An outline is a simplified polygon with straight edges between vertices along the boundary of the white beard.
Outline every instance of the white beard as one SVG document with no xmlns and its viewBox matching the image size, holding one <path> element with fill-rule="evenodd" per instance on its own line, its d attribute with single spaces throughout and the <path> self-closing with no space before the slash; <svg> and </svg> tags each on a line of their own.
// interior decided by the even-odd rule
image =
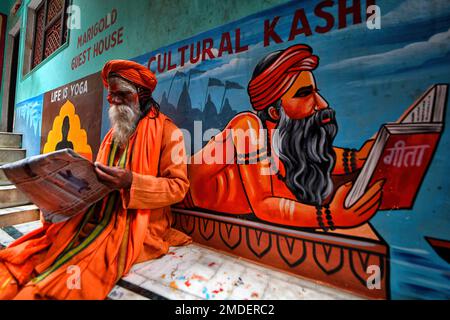
<svg viewBox="0 0 450 320">
<path fill-rule="evenodd" d="M 113 131 L 112 130 L 113 139 L 118 143 L 123 146 L 127 144 L 128 140 L 134 131 L 141 115 L 141 113 L 136 105 L 136 107 L 125 105 L 111 105 L 108 112 L 110 121 Z"/>
</svg>

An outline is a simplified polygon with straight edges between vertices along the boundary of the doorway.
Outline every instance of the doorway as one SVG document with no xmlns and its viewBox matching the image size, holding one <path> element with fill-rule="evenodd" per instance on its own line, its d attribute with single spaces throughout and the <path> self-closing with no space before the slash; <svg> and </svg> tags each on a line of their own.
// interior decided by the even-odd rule
<svg viewBox="0 0 450 320">
<path fill-rule="evenodd" d="M 15 26 L 9 31 L 8 35 L 7 52 L 5 62 L 5 78 L 3 92 L 1 126 L 0 131 L 5 132 L 13 132 L 14 115 L 17 79 L 18 73 L 19 50 L 20 40 L 20 18 Z"/>
</svg>

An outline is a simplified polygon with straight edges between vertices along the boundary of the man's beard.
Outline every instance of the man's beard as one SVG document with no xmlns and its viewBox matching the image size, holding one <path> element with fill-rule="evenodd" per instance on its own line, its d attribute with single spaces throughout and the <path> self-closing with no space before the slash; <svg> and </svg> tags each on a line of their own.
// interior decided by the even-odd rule
<svg viewBox="0 0 450 320">
<path fill-rule="evenodd" d="M 285 168 L 286 174 L 285 181 L 288 187 L 300 202 L 313 205 L 322 205 L 324 200 L 333 191 L 333 183 L 331 177 L 331 173 L 335 164 L 335 154 L 332 144 L 337 131 L 337 125 L 334 110 L 329 108 L 319 111 L 307 118 L 298 120 L 289 118 L 281 106 L 280 111 L 280 119 L 277 127 L 278 131 L 273 140 L 274 148 Z M 325 123 L 321 122 L 325 119 Z"/>
<path fill-rule="evenodd" d="M 132 106 L 124 105 L 111 105 L 108 112 L 109 113 L 109 117 L 113 131 L 112 130 L 113 139 L 121 145 L 126 145 L 130 137 L 134 131 L 142 113 L 136 108 Z"/>
</svg>

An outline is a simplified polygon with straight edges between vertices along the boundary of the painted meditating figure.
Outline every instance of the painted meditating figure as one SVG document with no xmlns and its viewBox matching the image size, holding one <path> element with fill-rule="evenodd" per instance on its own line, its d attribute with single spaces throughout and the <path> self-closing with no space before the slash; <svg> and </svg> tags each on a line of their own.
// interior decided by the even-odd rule
<svg viewBox="0 0 450 320">
<path fill-rule="evenodd" d="M 297 227 L 330 229 L 355 227 L 363 224 L 374 216 L 381 204 L 383 180 L 378 181 L 354 204 L 348 208 L 343 203 L 352 186 L 352 181 L 335 188 L 334 177 L 349 175 L 361 169 L 374 141 L 369 139 L 358 151 L 334 147 L 333 142 L 338 129 L 334 111 L 320 94 L 312 71 L 317 68 L 319 59 L 308 45 L 299 44 L 267 55 L 256 66 L 248 86 L 248 91 L 254 112 L 244 112 L 235 116 L 220 133 L 215 136 L 198 152 L 192 156 L 188 170 L 191 188 L 183 203 L 183 207 L 194 207 L 216 212 L 238 215 L 254 214 L 258 219 L 272 223 Z M 214 158 L 213 164 L 207 157 Z"/>
<path fill-rule="evenodd" d="M 68 136 L 70 129 L 70 121 L 68 116 L 65 116 L 63 122 L 62 128 L 61 129 L 62 135 L 62 139 L 56 146 L 55 150 L 59 150 L 67 148 L 73 149 L 74 148 L 73 144 L 69 139 L 68 141 Z"/>
</svg>

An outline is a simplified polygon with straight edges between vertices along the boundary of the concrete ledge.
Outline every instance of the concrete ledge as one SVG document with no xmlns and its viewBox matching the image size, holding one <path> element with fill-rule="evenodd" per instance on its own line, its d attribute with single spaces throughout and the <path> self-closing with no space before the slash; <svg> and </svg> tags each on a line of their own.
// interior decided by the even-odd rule
<svg viewBox="0 0 450 320">
<path fill-rule="evenodd" d="M 20 206 L 0 209 L 0 227 L 4 227 L 28 222 L 39 220 L 40 216 L 38 207 L 34 205 L 23 205 L 25 206 Z"/>
<path fill-rule="evenodd" d="M 0 148 L 21 148 L 22 144 L 22 134 L 12 133 L 2 133 L 4 132 L 0 133 Z"/>
<path fill-rule="evenodd" d="M 8 185 L 12 184 L 11 183 L 7 178 L 2 169 L 0 169 L 0 186 Z"/>
<path fill-rule="evenodd" d="M 17 161 L 25 158 L 26 156 L 26 151 L 25 149 L 7 148 L 0 148 L 0 165 L 3 164 Z"/>
<path fill-rule="evenodd" d="M 5 186 L 0 186 L 0 209 L 5 208 L 19 206 L 23 205 L 30 204 L 30 202 L 28 198 L 18 189 L 13 185 L 3 185 Z"/>
<path fill-rule="evenodd" d="M 246 220 L 230 216 L 208 213 L 200 211 L 172 208 L 174 219 L 174 227 L 191 236 L 195 242 L 276 268 L 328 285 L 370 298 L 381 299 L 389 299 L 389 252 L 387 244 L 373 231 L 373 238 L 363 238 L 351 235 L 326 233 L 272 225 L 258 221 Z M 372 265 L 378 267 L 380 271 L 381 289 L 373 290 L 368 289 L 366 281 L 371 274 L 367 272 L 367 268 Z"/>
</svg>

